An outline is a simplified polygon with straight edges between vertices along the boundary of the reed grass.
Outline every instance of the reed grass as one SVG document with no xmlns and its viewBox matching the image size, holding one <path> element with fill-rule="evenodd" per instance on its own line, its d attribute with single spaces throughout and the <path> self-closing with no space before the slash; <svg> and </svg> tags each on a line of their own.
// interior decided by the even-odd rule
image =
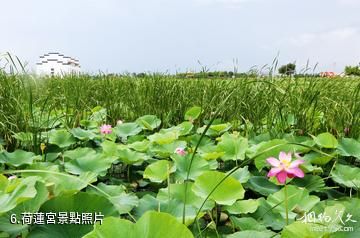
<svg viewBox="0 0 360 238">
<path fill-rule="evenodd" d="M 315 134 L 326 131 L 330 131 L 334 134 L 342 134 L 345 128 L 350 128 L 350 135 L 357 138 L 360 134 L 360 78 L 303 78 L 275 77 L 223 79 L 189 78 L 177 78 L 173 76 L 155 74 L 139 78 L 130 76 L 102 75 L 93 76 L 87 75 L 69 75 L 62 78 L 53 77 L 37 79 L 29 75 L 9 74 L 2 72 L 0 76 L 0 136 L 9 141 L 13 133 L 21 131 L 31 131 L 34 124 L 33 114 L 35 109 L 41 112 L 43 118 L 48 118 L 53 114 L 60 119 L 66 127 L 78 126 L 80 120 L 85 118 L 94 107 L 101 106 L 107 109 L 108 117 L 106 122 L 114 124 L 119 119 L 131 121 L 145 114 L 153 114 L 162 119 L 164 127 L 182 122 L 184 113 L 188 108 L 195 105 L 202 106 L 204 110 L 204 115 L 202 119 L 207 119 L 217 108 L 219 103 L 234 89 L 233 93 L 219 116 L 224 121 L 231 121 L 237 126 L 246 125 L 247 130 L 255 134 L 269 132 L 274 135 L 292 130 L 297 132 Z"/>
</svg>

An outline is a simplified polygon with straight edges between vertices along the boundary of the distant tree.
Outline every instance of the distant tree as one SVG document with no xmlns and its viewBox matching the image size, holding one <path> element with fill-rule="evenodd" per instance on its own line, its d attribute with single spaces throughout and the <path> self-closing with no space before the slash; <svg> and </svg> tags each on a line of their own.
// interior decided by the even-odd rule
<svg viewBox="0 0 360 238">
<path fill-rule="evenodd" d="M 292 63 L 288 63 L 288 64 L 281 66 L 278 70 L 279 73 L 283 75 L 291 75 L 295 74 L 296 65 Z"/>
<path fill-rule="evenodd" d="M 347 75 L 360 76 L 360 66 L 346 66 L 345 69 L 345 74 Z"/>
</svg>

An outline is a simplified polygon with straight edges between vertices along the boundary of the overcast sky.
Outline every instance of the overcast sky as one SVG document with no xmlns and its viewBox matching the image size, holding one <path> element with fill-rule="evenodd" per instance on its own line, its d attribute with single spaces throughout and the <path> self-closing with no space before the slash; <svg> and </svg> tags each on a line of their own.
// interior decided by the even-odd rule
<svg viewBox="0 0 360 238">
<path fill-rule="evenodd" d="M 341 72 L 345 65 L 357 65 L 360 61 L 360 0 L 176 0 L 60 0 L 56 1 L 42 0 L 0 0 L 1 14 L 0 52 L 9 51 L 29 63 L 30 68 L 34 68 L 39 56 L 50 51 L 60 52 L 66 55 L 78 58 L 84 71 L 92 73 L 100 71 L 107 72 L 137 72 L 148 71 L 167 72 L 198 70 L 202 67 L 198 62 L 212 70 L 230 70 L 236 65 L 239 71 L 248 71 L 253 65 L 260 67 L 271 62 L 279 54 L 279 64 L 296 61 L 299 69 L 309 60 L 312 66 L 319 62 L 318 70 Z"/>
</svg>

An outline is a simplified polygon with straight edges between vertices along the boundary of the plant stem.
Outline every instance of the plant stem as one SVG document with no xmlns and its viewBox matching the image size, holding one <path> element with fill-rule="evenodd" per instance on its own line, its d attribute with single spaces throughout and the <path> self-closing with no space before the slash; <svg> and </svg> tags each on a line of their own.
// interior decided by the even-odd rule
<svg viewBox="0 0 360 238">
<path fill-rule="evenodd" d="M 287 186 L 286 181 L 284 186 L 285 200 L 285 204 L 286 220 L 286 225 L 290 224 L 289 223 L 288 214 L 288 199 Z"/>
<path fill-rule="evenodd" d="M 191 157 L 189 165 L 187 169 L 186 179 L 184 181 L 185 185 L 184 196 L 184 201 L 182 219 L 182 223 L 185 224 L 186 209 L 187 195 L 186 197 L 187 192 L 189 179 L 191 167 L 197 151 L 203 138 L 205 137 L 206 133 L 216 118 L 220 111 L 232 94 L 233 94 L 234 90 L 232 90 L 226 98 L 221 102 L 219 107 L 218 108 L 215 112 L 213 116 L 208 124 L 205 128 L 200 137 L 199 140 L 196 145 Z"/>
<path fill-rule="evenodd" d="M 170 207 L 171 196 L 170 185 L 170 167 L 168 163 L 167 168 L 167 178 L 168 194 L 168 207 Z M 186 194 L 185 195 L 186 197 Z"/>
<path fill-rule="evenodd" d="M 127 167 L 127 179 L 130 184 L 130 163 Z"/>
</svg>

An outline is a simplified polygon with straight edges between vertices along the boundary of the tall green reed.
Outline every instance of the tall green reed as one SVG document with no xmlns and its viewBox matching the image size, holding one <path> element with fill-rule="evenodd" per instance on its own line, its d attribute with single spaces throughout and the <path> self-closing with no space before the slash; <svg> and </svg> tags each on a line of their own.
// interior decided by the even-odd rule
<svg viewBox="0 0 360 238">
<path fill-rule="evenodd" d="M 359 117 L 360 109 L 360 82 L 358 78 L 302 78 L 276 77 L 271 74 L 262 78 L 250 77 L 231 79 L 179 78 L 175 76 L 155 74 L 142 77 L 107 75 L 67 75 L 61 78 L 55 77 L 35 78 L 29 75 L 9 74 L 2 72 L 0 76 L 0 97 L 1 103 L 0 110 L 0 135 L 11 141 L 11 133 L 28 130 L 32 110 L 43 111 L 43 116 L 48 118 L 50 113 L 60 118 L 63 126 L 71 128 L 79 125 L 80 120 L 86 118 L 94 107 L 101 106 L 107 109 L 108 114 L 107 123 L 114 123 L 119 119 L 131 121 L 145 114 L 154 114 L 161 118 L 164 126 L 170 126 L 181 122 L 185 110 L 194 105 L 202 106 L 205 112 L 202 119 L 210 118 L 211 113 L 216 111 L 218 102 L 226 98 L 230 91 L 234 91 L 228 101 L 227 110 L 220 112 L 219 117 L 224 121 L 231 121 L 235 126 L 246 125 L 246 133 L 255 134 L 268 132 L 275 137 L 279 134 L 286 132 L 292 132 L 302 134 L 310 133 L 315 134 L 325 131 L 330 131 L 340 135 L 346 128 L 350 128 L 351 136 L 356 137 L 360 136 L 360 121 Z M 265 80 L 271 84 L 251 84 L 247 82 Z M 272 85 L 285 90 L 284 94 L 278 93 Z M 273 72 L 276 66 L 274 61 L 269 70 Z"/>
</svg>

